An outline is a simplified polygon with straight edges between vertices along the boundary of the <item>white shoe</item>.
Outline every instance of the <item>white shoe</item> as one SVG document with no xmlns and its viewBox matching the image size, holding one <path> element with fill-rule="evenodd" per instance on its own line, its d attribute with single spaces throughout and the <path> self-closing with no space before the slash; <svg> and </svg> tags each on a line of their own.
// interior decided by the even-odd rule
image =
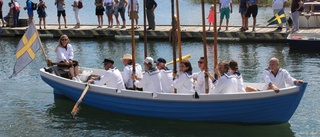
<svg viewBox="0 0 320 137">
<path fill-rule="evenodd" d="M 74 77 L 76 78 L 78 82 L 83 82 L 80 78 L 80 76 L 78 76 Z"/>
<path fill-rule="evenodd" d="M 78 81 L 76 77 L 72 77 L 72 80 L 77 81 Z"/>
</svg>

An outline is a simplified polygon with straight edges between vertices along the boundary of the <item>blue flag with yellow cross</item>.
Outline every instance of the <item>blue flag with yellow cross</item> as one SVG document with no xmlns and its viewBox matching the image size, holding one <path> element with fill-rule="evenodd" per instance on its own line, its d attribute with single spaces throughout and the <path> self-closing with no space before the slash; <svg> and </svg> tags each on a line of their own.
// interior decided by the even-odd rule
<svg viewBox="0 0 320 137">
<path fill-rule="evenodd" d="M 17 47 L 15 56 L 16 58 L 16 62 L 13 70 L 13 74 L 8 78 L 11 78 L 16 75 L 30 63 L 35 59 L 36 52 L 40 49 L 41 45 L 41 42 L 36 28 L 33 22 L 33 20 L 29 25 L 27 30 L 19 42 Z"/>
<path fill-rule="evenodd" d="M 268 25 L 266 26 L 276 24 L 281 24 L 286 23 L 286 16 L 283 9 L 276 14 L 269 20 L 267 21 L 268 23 Z"/>
</svg>

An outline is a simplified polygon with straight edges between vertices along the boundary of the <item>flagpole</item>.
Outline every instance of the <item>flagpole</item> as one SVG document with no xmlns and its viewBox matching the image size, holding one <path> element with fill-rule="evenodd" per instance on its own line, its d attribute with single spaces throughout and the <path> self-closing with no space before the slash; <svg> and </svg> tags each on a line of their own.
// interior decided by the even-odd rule
<svg viewBox="0 0 320 137">
<path fill-rule="evenodd" d="M 37 36 L 39 40 L 41 49 L 42 49 L 42 52 L 44 56 L 46 61 L 47 61 L 47 66 L 49 66 L 47 67 L 52 66 L 52 62 L 48 57 L 46 54 L 45 50 L 42 44 L 42 42 L 39 35 L 38 31 L 37 30 L 35 31 L 37 34 Z M 34 27 L 35 29 L 36 27 L 33 21 L 32 21 L 29 25 L 29 27 L 31 23 L 32 23 L 32 24 Z"/>
</svg>

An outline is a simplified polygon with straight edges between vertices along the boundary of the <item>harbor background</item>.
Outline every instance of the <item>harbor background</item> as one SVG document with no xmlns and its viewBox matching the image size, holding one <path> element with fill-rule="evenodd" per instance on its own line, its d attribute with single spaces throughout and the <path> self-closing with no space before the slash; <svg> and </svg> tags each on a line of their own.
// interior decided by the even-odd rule
<svg viewBox="0 0 320 137">
<path fill-rule="evenodd" d="M 70 113 L 75 102 L 61 98 L 53 98 L 53 89 L 42 81 L 39 74 L 39 69 L 47 65 L 41 52 L 37 52 L 36 59 L 14 78 L 8 79 L 12 72 L 15 61 L 15 49 L 20 39 L 19 37 L 0 38 L 0 88 L 0 136 L 8 137 L 15 136 L 109 136 L 153 136 L 175 136 L 194 137 L 203 136 L 258 137 L 306 137 L 320 137 L 320 109 L 319 98 L 320 80 L 319 69 L 320 55 L 316 52 L 291 51 L 286 43 L 271 42 L 267 43 L 242 43 L 235 41 L 218 43 L 219 60 L 228 60 L 235 59 L 239 64 L 245 82 L 263 82 L 262 72 L 268 65 L 268 58 L 275 57 L 280 59 L 281 67 L 287 69 L 293 77 L 304 80 L 309 82 L 305 95 L 295 113 L 288 123 L 271 125 L 229 124 L 202 122 L 191 122 L 145 118 L 125 115 L 98 110 L 83 105 L 76 119 L 71 117 Z M 87 39 L 72 38 L 71 42 L 75 51 L 75 57 L 83 67 L 103 68 L 101 62 L 104 58 L 110 58 L 115 60 L 115 66 L 122 70 L 123 68 L 120 58 L 123 54 L 131 52 L 131 40 L 126 38 L 108 39 L 103 38 Z M 180 8 L 181 20 L 182 24 L 201 25 L 200 4 L 196 4 L 187 0 L 180 0 Z M 172 60 L 172 50 L 168 41 L 148 41 L 148 55 L 154 58 L 163 57 L 168 61 Z M 191 54 L 191 61 L 195 72 L 199 71 L 196 62 L 203 55 L 202 42 L 194 41 L 182 41 L 183 55 Z M 170 24 L 170 7 L 159 7 L 163 4 L 171 5 L 169 0 L 158 2 L 158 8 L 156 12 L 156 18 L 157 24 Z M 86 11 L 87 14 L 82 16 L 83 24 L 93 24 L 97 22 L 94 13 L 94 4 L 88 0 L 84 0 L 84 8 L 80 13 Z M 49 58 L 55 60 L 54 50 L 59 38 L 42 38 L 43 45 Z M 259 7 L 258 24 L 264 24 L 272 15 L 267 14 L 272 12 L 270 8 L 264 8 Z M 47 5 L 51 5 L 52 10 L 48 14 L 48 23 L 56 24 L 56 10 L 52 1 L 47 1 Z M 137 52 L 137 62 L 143 62 L 143 41 L 136 40 Z M 208 41 L 209 71 L 213 70 L 213 62 L 212 41 Z M 75 22 L 71 6 L 67 10 L 68 24 Z M 235 12 L 231 15 L 230 22 L 237 24 L 241 16 Z M 26 13 L 22 9 L 20 17 L 26 17 Z M 71 5 L 72 1 L 67 1 L 67 5 Z M 19 1 L 22 6 L 26 3 Z M 142 17 L 139 21 L 142 25 Z M 238 10 L 235 5 L 234 11 Z M 207 11 L 209 6 L 207 3 Z"/>
<path fill-rule="evenodd" d="M 201 4 L 194 2 L 191 0 L 179 0 L 180 17 L 180 21 L 181 25 L 202 25 L 202 18 Z M 158 5 L 155 11 L 155 19 L 156 25 L 171 25 L 171 0 L 165 0 L 161 1 L 157 0 L 156 1 Z M 95 14 L 95 8 L 94 1 L 88 0 L 83 0 L 83 8 L 80 10 L 79 15 L 81 24 L 86 25 L 97 25 L 98 23 L 97 17 Z M 57 17 L 57 9 L 54 4 L 54 0 L 44 0 L 48 8 L 46 9 L 47 15 L 46 19 L 47 23 L 54 25 L 58 24 Z M 273 16 L 273 12 L 270 7 L 259 7 L 257 18 L 257 24 L 260 25 L 266 26 L 268 20 Z M 238 3 L 233 3 L 233 11 L 230 16 L 229 23 L 230 26 L 241 26 L 241 17 L 239 12 Z M 76 22 L 73 9 L 72 7 L 73 1 L 69 0 L 65 0 L 66 4 L 66 12 L 67 24 L 69 24 L 69 27 L 73 27 Z M 143 0 L 139 0 L 140 7 L 139 10 L 139 25 L 143 25 Z M 8 13 L 9 9 L 7 5 L 7 0 L 5 0 L 3 7 L 3 14 L 4 16 Z M 20 18 L 28 18 L 27 11 L 21 8 L 20 12 Z M 205 17 L 207 17 L 209 13 L 210 3 L 205 3 Z M 131 24 L 131 20 L 129 20 L 127 10 L 125 14 L 126 20 L 126 24 L 129 25 Z M 26 6 L 25 0 L 17 0 L 22 8 Z M 34 18 L 36 23 L 39 24 L 39 19 L 35 10 L 34 12 Z M 108 27 L 107 26 L 107 16 L 105 15 L 103 16 L 104 22 L 104 26 Z M 217 23 L 220 19 L 220 14 L 217 14 Z M 252 23 L 252 18 L 249 19 L 249 25 L 253 24 Z M 289 7 L 285 9 L 286 14 L 290 9 Z M 63 25 L 63 18 L 61 18 L 61 22 Z M 225 19 L 222 25 L 225 26 Z M 217 11 L 219 11 L 218 8 L 219 3 L 217 6 Z M 121 17 L 119 17 L 119 21 L 121 22 Z M 37 0 L 33 2 L 39 3 Z M 113 23 L 115 24 L 115 19 Z M 113 16 L 114 19 L 116 18 Z"/>
</svg>

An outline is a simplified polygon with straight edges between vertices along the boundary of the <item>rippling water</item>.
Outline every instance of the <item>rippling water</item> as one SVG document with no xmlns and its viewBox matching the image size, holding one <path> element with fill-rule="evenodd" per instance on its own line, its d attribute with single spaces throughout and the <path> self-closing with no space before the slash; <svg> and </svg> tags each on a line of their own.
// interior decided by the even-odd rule
<svg viewBox="0 0 320 137">
<path fill-rule="evenodd" d="M 11 74 L 15 61 L 15 48 L 20 38 L 0 38 L 0 83 L 1 87 L 0 92 L 0 136 L 122 136 L 189 136 L 193 137 L 200 136 L 232 136 L 255 137 L 259 136 L 272 137 L 277 136 L 281 137 L 300 136 L 320 136 L 320 111 L 319 98 L 320 80 L 319 69 L 320 55 L 316 53 L 291 52 L 285 43 L 265 43 L 261 44 L 255 43 L 250 44 L 246 43 L 231 42 L 219 43 L 219 60 L 227 60 L 234 59 L 238 61 L 241 70 L 244 75 L 244 81 L 249 82 L 263 82 L 262 71 L 267 65 L 269 58 L 274 56 L 280 59 L 281 67 L 285 68 L 295 77 L 309 82 L 306 92 L 296 112 L 288 123 L 273 125 L 248 125 L 226 124 L 199 122 L 188 122 L 164 120 L 136 117 L 101 111 L 89 107 L 83 106 L 77 118 L 73 119 L 69 114 L 75 102 L 65 99 L 58 98 L 54 99 L 53 89 L 43 82 L 40 77 L 38 70 L 46 65 L 40 49 L 37 53 L 37 58 L 28 66 L 14 78 L 8 79 Z M 123 39 L 108 40 L 104 39 L 70 39 L 75 50 L 75 58 L 80 61 L 81 66 L 89 67 L 102 68 L 101 61 L 105 58 L 111 58 L 116 61 L 115 65 L 122 71 L 123 67 L 119 59 L 123 54 L 131 52 L 131 44 L 129 40 Z M 149 41 L 148 54 L 154 58 L 163 57 L 167 60 L 171 60 L 171 47 L 168 42 L 156 41 Z M 203 53 L 201 42 L 194 42 L 188 41 L 182 43 L 183 47 L 183 55 L 190 53 L 192 57 L 190 60 L 193 64 L 195 71 L 199 70 L 196 65 L 197 60 Z M 47 54 L 51 59 L 55 59 L 54 49 L 57 43 L 58 39 L 42 39 Z M 143 41 L 137 41 L 137 53 L 142 53 L 137 55 L 137 61 L 142 63 L 143 55 Z M 212 46 L 208 46 L 208 53 L 210 70 L 212 71 L 213 54 L 212 50 Z"/>
</svg>

